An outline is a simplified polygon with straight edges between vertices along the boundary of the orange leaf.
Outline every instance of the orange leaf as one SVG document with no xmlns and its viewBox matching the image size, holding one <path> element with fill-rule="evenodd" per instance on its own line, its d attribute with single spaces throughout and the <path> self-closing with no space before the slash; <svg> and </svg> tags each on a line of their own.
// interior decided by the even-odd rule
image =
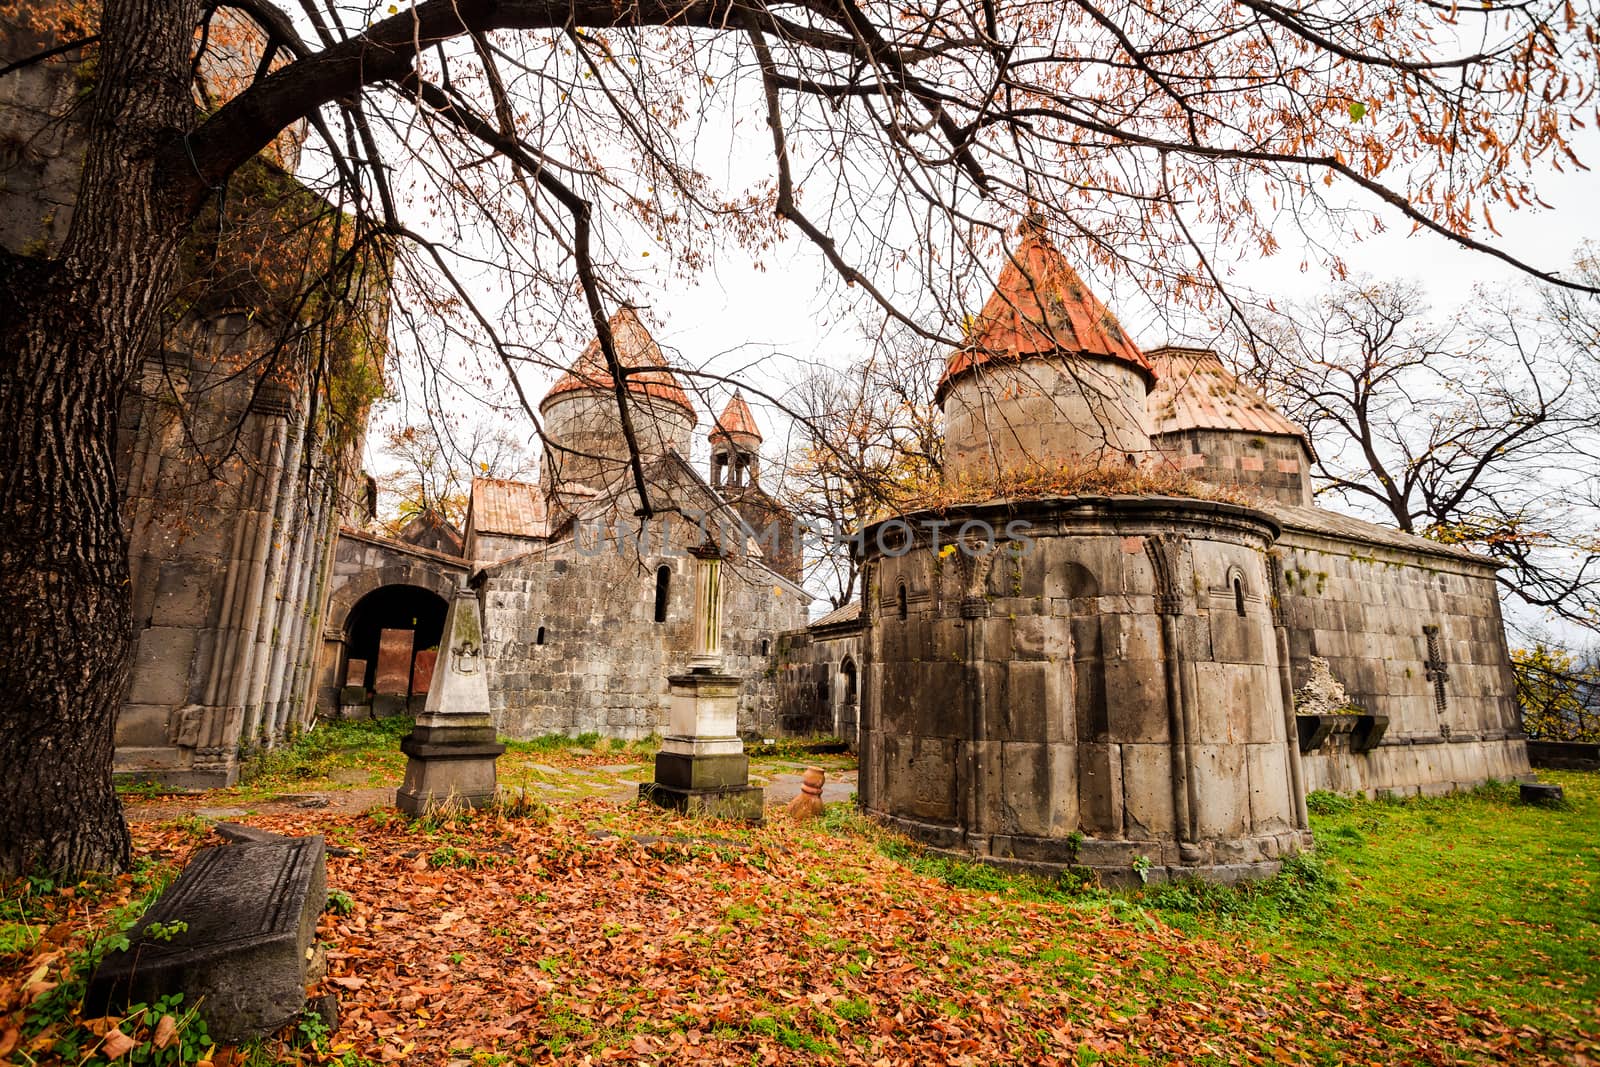
<svg viewBox="0 0 1600 1067">
<path fill-rule="evenodd" d="M 107 1035 L 101 1046 L 101 1053 L 109 1059 L 115 1059 L 119 1058 L 135 1047 L 137 1042 L 120 1030 L 112 1030 Z"/>
</svg>

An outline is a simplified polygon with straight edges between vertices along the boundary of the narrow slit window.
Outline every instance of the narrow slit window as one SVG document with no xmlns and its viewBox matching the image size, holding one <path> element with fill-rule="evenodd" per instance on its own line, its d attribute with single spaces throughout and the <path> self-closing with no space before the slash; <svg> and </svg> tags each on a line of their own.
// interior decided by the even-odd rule
<svg viewBox="0 0 1600 1067">
<path fill-rule="evenodd" d="M 661 623 L 666 622 L 669 601 L 671 577 L 671 570 L 669 566 L 664 565 L 658 568 L 656 575 L 654 610 L 654 622 Z"/>
<path fill-rule="evenodd" d="M 897 589 L 897 610 L 899 619 L 906 619 L 908 615 L 907 593 L 905 585 L 902 582 Z"/>
<path fill-rule="evenodd" d="M 1245 594 L 1242 579 L 1239 575 L 1235 575 L 1232 582 L 1237 614 L 1242 617 L 1246 615 L 1245 602 Z"/>
<path fill-rule="evenodd" d="M 770 643 L 768 639 L 762 639 L 760 643 L 760 655 L 765 656 L 769 654 Z"/>
<path fill-rule="evenodd" d="M 542 647 L 546 642 L 546 628 L 543 626 L 538 626 L 536 633 L 535 644 Z"/>
</svg>

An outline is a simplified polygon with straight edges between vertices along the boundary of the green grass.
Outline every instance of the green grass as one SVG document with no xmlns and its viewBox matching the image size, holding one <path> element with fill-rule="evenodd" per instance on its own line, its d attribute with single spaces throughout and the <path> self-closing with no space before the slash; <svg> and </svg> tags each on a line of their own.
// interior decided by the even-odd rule
<svg viewBox="0 0 1600 1067">
<path fill-rule="evenodd" d="M 1018 900 L 1110 911 L 1123 918 L 1145 915 L 1186 931 L 1241 942 L 1274 955 L 1275 965 L 1309 980 L 1331 975 L 1359 979 L 1387 977 L 1400 988 L 1488 1004 L 1514 1023 L 1567 1030 L 1578 1020 L 1592 1028 L 1600 995 L 1600 775 L 1550 772 L 1542 776 L 1563 786 L 1568 800 L 1560 809 L 1519 804 L 1515 783 L 1494 783 L 1473 792 L 1440 798 L 1364 799 L 1314 794 L 1311 805 L 1317 852 L 1290 861 L 1276 877 L 1232 888 L 1190 880 L 1109 892 L 1080 877 L 1041 878 L 933 855 L 877 828 L 841 805 L 829 809 L 821 827 L 834 834 L 864 834 L 896 862 L 957 888 Z"/>
<path fill-rule="evenodd" d="M 1312 826 L 1328 873 L 1343 886 L 1324 911 L 1290 915 L 1279 938 L 1309 969 L 1352 975 L 1391 974 L 1420 986 L 1491 1004 L 1513 1021 L 1532 1022 L 1563 1015 L 1587 1017 L 1590 1026 L 1600 991 L 1600 775 L 1547 771 L 1540 776 L 1563 786 L 1568 800 L 1559 810 L 1519 804 L 1515 784 L 1496 784 L 1462 796 L 1373 801 L 1318 798 Z"/>
<path fill-rule="evenodd" d="M 322 723 L 283 746 L 267 751 L 248 764 L 244 772 L 244 791 L 306 791 L 361 783 L 333 782 L 330 776 L 337 770 L 366 771 L 372 785 L 387 784 L 400 779 L 406 759 L 399 749 L 399 741 L 412 730 L 415 721 L 407 715 L 375 720 L 338 720 Z"/>
</svg>

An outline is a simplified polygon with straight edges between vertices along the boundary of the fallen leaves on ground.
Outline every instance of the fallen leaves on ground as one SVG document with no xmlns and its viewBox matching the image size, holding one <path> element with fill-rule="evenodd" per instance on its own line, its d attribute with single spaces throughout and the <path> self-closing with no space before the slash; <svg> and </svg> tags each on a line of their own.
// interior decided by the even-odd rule
<svg viewBox="0 0 1600 1067">
<path fill-rule="evenodd" d="M 469 1063 L 493 1053 L 524 1063 L 951 1064 L 1120 1062 L 1317 1063 L 1587 1062 L 1584 1038 L 1508 1027 L 1489 1009 L 1420 994 L 1377 971 L 1363 981 L 1329 980 L 1256 948 L 1182 934 L 1137 909 L 1036 903 L 954 888 L 901 867 L 858 834 L 780 820 L 752 832 L 681 820 L 646 807 L 587 801 L 532 819 L 489 813 L 456 820 L 411 822 L 386 811 L 358 817 L 302 813 L 255 817 L 250 822 L 281 833 L 324 833 L 347 854 L 329 857 L 328 884 L 351 898 L 349 914 L 324 914 L 317 936 L 329 946 L 327 976 L 312 994 L 337 993 L 341 1023 L 321 1058 L 360 1057 L 376 1063 Z M 8 961 L 0 986 L 0 1036 L 15 1024 L 18 997 L 39 960 Z M 138 827 L 139 849 L 176 855 L 171 829 Z"/>
</svg>

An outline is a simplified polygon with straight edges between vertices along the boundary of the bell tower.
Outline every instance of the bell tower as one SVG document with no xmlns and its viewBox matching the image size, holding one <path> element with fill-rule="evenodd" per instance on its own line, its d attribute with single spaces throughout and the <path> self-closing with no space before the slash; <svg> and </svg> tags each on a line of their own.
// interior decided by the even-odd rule
<svg viewBox="0 0 1600 1067">
<path fill-rule="evenodd" d="M 759 467 L 762 438 L 751 411 L 741 393 L 736 390 L 708 437 L 711 448 L 711 463 L 709 478 L 712 485 L 725 495 L 732 491 L 759 487 Z"/>
</svg>

